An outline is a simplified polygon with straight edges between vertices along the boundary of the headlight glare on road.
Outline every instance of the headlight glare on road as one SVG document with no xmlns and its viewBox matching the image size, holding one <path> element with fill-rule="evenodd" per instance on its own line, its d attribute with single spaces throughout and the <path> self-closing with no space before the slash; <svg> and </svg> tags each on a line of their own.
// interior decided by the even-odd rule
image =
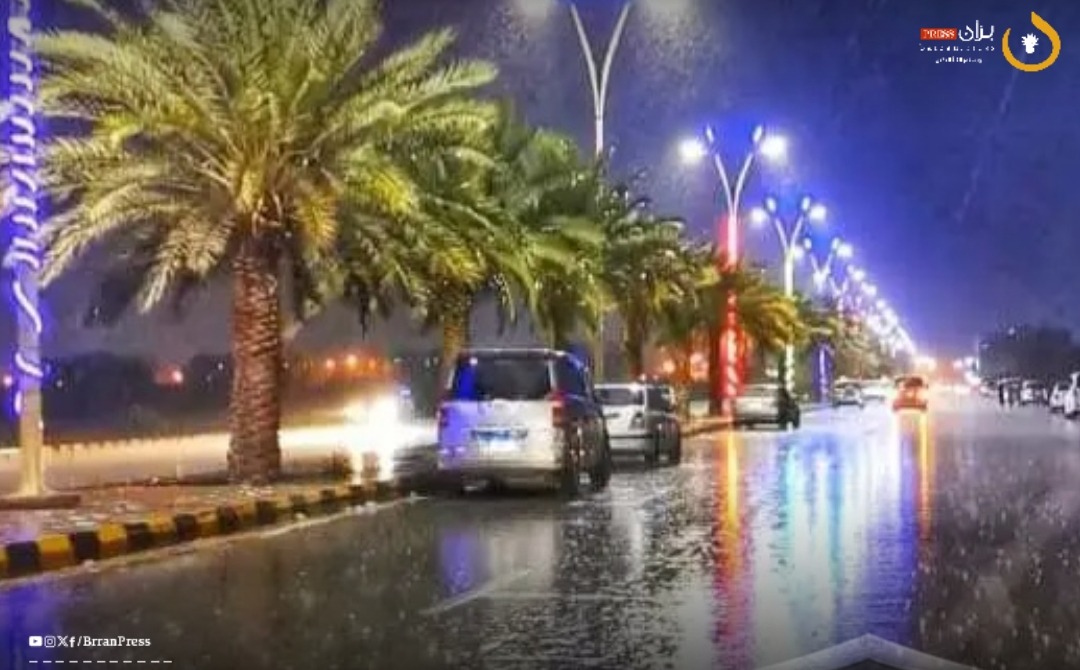
<svg viewBox="0 0 1080 670">
<path fill-rule="evenodd" d="M 358 402 L 347 405 L 343 412 L 344 417 L 349 421 L 355 423 L 360 423 L 366 421 L 368 417 L 368 406 L 364 403 Z"/>
<path fill-rule="evenodd" d="M 369 418 L 374 422 L 395 422 L 399 419 L 398 412 L 398 404 L 395 398 L 389 397 L 382 397 L 375 400 L 371 405 Z"/>
<path fill-rule="evenodd" d="M 348 421 L 355 424 L 364 424 L 381 425 L 394 424 L 399 421 L 399 406 L 397 401 L 394 397 L 382 396 L 370 400 L 353 402 L 346 407 L 343 413 Z"/>
</svg>

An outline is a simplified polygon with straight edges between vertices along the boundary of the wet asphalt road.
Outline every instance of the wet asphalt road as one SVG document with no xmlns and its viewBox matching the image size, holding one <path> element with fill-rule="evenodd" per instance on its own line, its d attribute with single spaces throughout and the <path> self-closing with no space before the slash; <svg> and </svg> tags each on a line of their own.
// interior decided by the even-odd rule
<svg viewBox="0 0 1080 670">
<path fill-rule="evenodd" d="M 1049 417 L 1043 409 L 1000 410 L 995 404 L 972 398 L 940 400 L 927 418 L 894 415 L 883 409 L 827 411 L 807 417 L 803 431 L 724 434 L 692 442 L 683 466 L 650 471 L 632 467 L 618 473 L 609 492 L 569 503 L 531 494 L 423 500 L 203 549 L 166 560 L 22 585 L 0 591 L 1 667 L 42 668 L 26 660 L 170 660 L 173 668 L 241 669 L 452 668 L 754 668 L 789 659 L 868 633 L 982 668 L 1078 668 L 1080 660 L 1080 424 Z M 27 649 L 28 635 L 150 638 L 149 649 Z"/>
</svg>

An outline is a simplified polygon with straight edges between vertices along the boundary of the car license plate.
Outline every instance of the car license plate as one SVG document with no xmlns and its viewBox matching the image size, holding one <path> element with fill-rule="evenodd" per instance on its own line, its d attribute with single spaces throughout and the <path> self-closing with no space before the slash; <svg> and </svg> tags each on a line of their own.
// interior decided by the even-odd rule
<svg viewBox="0 0 1080 670">
<path fill-rule="evenodd" d="M 502 451 L 510 451 L 519 448 L 521 443 L 527 435 L 527 430 L 521 429 L 489 429 L 485 430 L 477 430 L 473 432 L 474 439 L 482 446 L 491 451 L 501 452 Z"/>
</svg>

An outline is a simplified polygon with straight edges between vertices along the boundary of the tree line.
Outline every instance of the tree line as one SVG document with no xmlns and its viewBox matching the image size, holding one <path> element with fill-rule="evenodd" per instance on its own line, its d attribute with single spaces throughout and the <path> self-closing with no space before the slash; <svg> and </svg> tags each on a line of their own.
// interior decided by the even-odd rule
<svg viewBox="0 0 1080 670">
<path fill-rule="evenodd" d="M 329 304 L 345 302 L 365 321 L 404 307 L 416 315 L 419 325 L 439 332 L 444 366 L 470 341 L 469 316 L 479 300 L 495 300 L 507 324 L 526 309 L 549 345 L 564 348 L 580 332 L 595 338 L 604 315 L 617 314 L 622 324 L 621 350 L 634 374 L 643 371 L 645 349 L 657 343 L 679 354 L 677 379 L 688 379 L 689 356 L 699 342 L 719 329 L 720 306 L 736 291 L 743 338 L 755 352 L 774 352 L 791 340 L 803 348 L 825 343 L 860 360 L 876 349 L 859 324 L 805 298 L 788 299 L 758 272 L 717 264 L 717 248 L 689 236 L 680 218 L 655 210 L 649 199 L 559 131 L 532 126 L 508 103 L 485 96 L 498 71 L 490 62 L 450 57 L 453 31 L 437 30 L 378 58 L 382 28 L 377 0 L 263 0 L 256 2 L 169 0 L 133 13 L 96 0 L 78 0 L 108 26 L 100 32 L 62 30 L 43 33 L 35 44 L 44 62 L 39 101 L 56 134 L 46 140 L 42 175 L 54 213 L 43 229 L 45 283 L 60 277 L 91 247 L 107 249 L 94 313 L 107 324 L 129 308 L 146 310 L 165 302 L 181 310 L 196 290 L 221 280 L 231 284 L 232 376 L 229 469 L 237 481 L 272 479 L 279 474 L 284 345 L 303 323 Z"/>
</svg>

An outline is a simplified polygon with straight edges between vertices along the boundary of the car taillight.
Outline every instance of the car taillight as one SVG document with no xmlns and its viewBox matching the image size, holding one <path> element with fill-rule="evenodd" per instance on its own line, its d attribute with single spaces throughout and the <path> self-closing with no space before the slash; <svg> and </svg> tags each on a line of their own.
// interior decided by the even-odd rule
<svg viewBox="0 0 1080 670">
<path fill-rule="evenodd" d="M 631 420 L 631 427 L 637 429 L 644 428 L 644 417 L 642 413 L 639 412 L 634 414 Z"/>
<path fill-rule="evenodd" d="M 546 399 L 552 403 L 552 426 L 558 428 L 565 426 L 566 420 L 566 415 L 565 400 L 562 394 L 556 391 L 549 394 Z"/>
</svg>

